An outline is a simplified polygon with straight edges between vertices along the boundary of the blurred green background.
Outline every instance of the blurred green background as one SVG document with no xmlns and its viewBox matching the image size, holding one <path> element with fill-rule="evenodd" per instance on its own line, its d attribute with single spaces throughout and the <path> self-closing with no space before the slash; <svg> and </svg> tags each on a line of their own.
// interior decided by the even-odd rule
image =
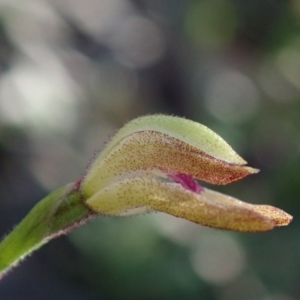
<svg viewBox="0 0 300 300">
<path fill-rule="evenodd" d="M 115 131 L 130 119 L 146 114 L 163 113 L 183 116 L 207 125 L 223 137 L 251 166 L 262 169 L 260 173 L 232 185 L 215 189 L 248 202 L 269 204 L 280 207 L 295 216 L 291 226 L 260 234 L 241 234 L 206 228 L 161 213 L 129 218 L 101 218 L 67 236 L 53 241 L 29 258 L 0 283 L 0 298 L 5 300 L 34 299 L 128 299 L 289 300 L 300 299 L 300 239 L 298 230 L 300 207 L 300 0 L 201 0 L 197 1 L 171 0 L 31 0 L 0 0 L 0 233 L 2 237 L 21 220 L 33 205 L 50 191 L 80 177 L 94 154 L 101 149 Z"/>
</svg>

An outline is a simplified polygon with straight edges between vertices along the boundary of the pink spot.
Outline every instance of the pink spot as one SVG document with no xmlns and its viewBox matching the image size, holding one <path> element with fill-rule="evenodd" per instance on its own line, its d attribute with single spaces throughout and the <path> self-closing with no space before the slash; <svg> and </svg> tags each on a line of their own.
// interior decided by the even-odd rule
<svg viewBox="0 0 300 300">
<path fill-rule="evenodd" d="M 204 191 L 204 188 L 195 180 L 189 175 L 185 174 L 177 173 L 179 174 L 169 174 L 168 177 L 171 180 L 175 182 L 180 184 L 184 188 L 196 193 L 199 194 Z"/>
</svg>

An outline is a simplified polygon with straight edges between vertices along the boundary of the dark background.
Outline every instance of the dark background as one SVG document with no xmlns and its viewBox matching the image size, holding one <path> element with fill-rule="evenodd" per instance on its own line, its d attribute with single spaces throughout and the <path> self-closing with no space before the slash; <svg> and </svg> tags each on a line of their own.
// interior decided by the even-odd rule
<svg viewBox="0 0 300 300">
<path fill-rule="evenodd" d="M 0 299 L 65 299 L 138 299 L 289 300 L 300 299 L 300 239 L 298 231 L 300 200 L 300 0 L 210 0 L 194 1 L 172 0 L 49 0 L 15 1 L 0 1 L 0 233 L 3 237 L 24 217 L 31 207 L 52 190 L 80 177 L 94 153 L 101 148 L 113 133 L 127 121 L 138 116 L 157 112 L 183 116 L 207 125 L 223 137 L 251 166 L 261 169 L 260 173 L 232 185 L 216 189 L 248 202 L 269 204 L 280 207 L 295 216 L 291 226 L 260 234 L 235 233 L 206 228 L 162 214 L 125 218 L 105 218 L 99 219 L 65 237 L 53 241 L 35 253 L 4 279 L 0 285 Z"/>
</svg>

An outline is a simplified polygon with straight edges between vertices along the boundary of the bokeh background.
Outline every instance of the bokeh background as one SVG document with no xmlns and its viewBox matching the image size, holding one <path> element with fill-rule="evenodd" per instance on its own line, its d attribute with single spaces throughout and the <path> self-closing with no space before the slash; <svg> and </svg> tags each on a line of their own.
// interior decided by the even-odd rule
<svg viewBox="0 0 300 300">
<path fill-rule="evenodd" d="M 80 177 L 94 153 L 99 150 L 115 131 L 130 119 L 144 114 L 163 113 L 184 116 L 209 126 L 223 137 L 251 166 L 262 169 L 260 173 L 232 185 L 215 189 L 252 203 L 264 203 L 280 207 L 295 216 L 291 226 L 260 234 L 244 234 L 206 228 L 161 213 L 129 218 L 101 218 L 67 236 L 54 240 L 25 261 L 2 281 L 0 287 L 0 298 L 4 300 L 51 299 L 126 299 L 291 300 L 300 299 L 300 238 L 299 234 L 300 156 L 300 0 L 294 0 L 73 0 L 0 0 L 0 233 L 3 237 L 24 217 L 31 207 L 52 190 Z"/>
</svg>

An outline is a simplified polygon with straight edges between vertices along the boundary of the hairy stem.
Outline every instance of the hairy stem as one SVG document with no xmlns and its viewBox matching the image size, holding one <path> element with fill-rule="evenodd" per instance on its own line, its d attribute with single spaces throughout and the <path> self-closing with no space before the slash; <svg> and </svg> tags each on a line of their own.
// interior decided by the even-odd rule
<svg viewBox="0 0 300 300">
<path fill-rule="evenodd" d="M 83 196 L 78 192 L 78 188 L 72 183 L 53 192 L 39 202 L 10 234 L 7 235 L 0 244 L 0 281 L 6 273 L 32 252 L 40 247 L 51 239 L 68 232 L 73 228 L 85 222 L 95 215 L 85 206 Z"/>
</svg>

